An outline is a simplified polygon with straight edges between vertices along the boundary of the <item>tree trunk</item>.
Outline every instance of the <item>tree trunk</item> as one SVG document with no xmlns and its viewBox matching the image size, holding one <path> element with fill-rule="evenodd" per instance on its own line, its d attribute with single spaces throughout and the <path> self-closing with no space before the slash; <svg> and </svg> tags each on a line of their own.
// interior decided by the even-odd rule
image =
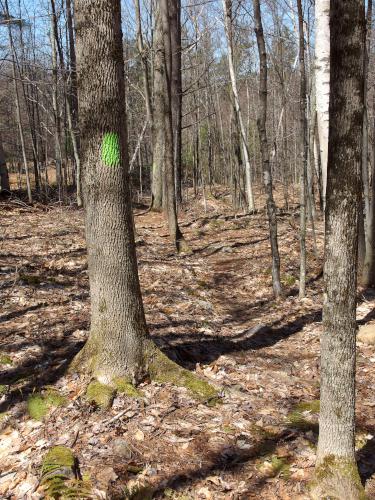
<svg viewBox="0 0 375 500">
<path fill-rule="evenodd" d="M 77 60 L 83 184 L 91 302 L 91 319 L 90 336 L 84 348 L 75 359 L 71 368 L 90 373 L 103 383 L 116 385 L 116 379 L 123 378 L 136 382 L 142 379 L 145 374 L 159 382 L 169 382 L 186 387 L 201 401 L 217 397 L 216 391 L 208 384 L 174 363 L 158 350 L 149 337 L 146 324 L 138 275 L 132 218 L 128 165 L 127 129 L 125 103 L 125 92 L 120 0 L 76 0 Z"/>
<path fill-rule="evenodd" d="M 361 143 L 363 108 L 363 69 L 365 16 L 363 0 L 331 0 L 330 20 L 331 30 L 331 85 L 329 127 L 328 170 L 326 210 L 325 266 L 324 270 L 325 290 L 323 313 L 323 332 L 321 342 L 321 387 L 319 435 L 317 458 L 316 480 L 312 490 L 313 498 L 338 498 L 348 500 L 357 500 L 365 497 L 359 476 L 355 458 L 355 372 L 356 350 L 356 289 L 357 267 L 358 219 L 360 195 Z"/>
<path fill-rule="evenodd" d="M 224 15 L 225 30 L 227 41 L 228 61 L 231 83 L 232 90 L 236 112 L 238 120 L 241 137 L 241 141 L 245 165 L 246 185 L 246 189 L 248 208 L 249 212 L 253 211 L 255 207 L 253 198 L 250 161 L 247 140 L 246 133 L 243 121 L 237 86 L 237 82 L 234 68 L 233 53 L 232 13 L 232 4 L 231 0 L 222 0 Z"/>
<path fill-rule="evenodd" d="M 299 55 L 300 77 L 300 131 L 302 159 L 300 173 L 300 267 L 299 298 L 305 297 L 306 279 L 306 183 L 307 171 L 308 149 L 308 133 L 307 124 L 306 81 L 305 56 L 304 27 L 304 23 L 302 7 L 302 0 L 297 0 L 299 33 Z"/>
<path fill-rule="evenodd" d="M 105 383 L 110 382 L 114 377 L 126 375 L 137 381 L 141 378 L 145 369 L 144 350 L 149 342 L 139 283 L 135 250 L 128 171 L 128 153 L 124 97 L 125 93 L 120 4 L 119 0 L 105 0 L 99 3 L 94 0 L 76 0 L 76 20 L 79 105 L 79 114 L 81 134 L 83 191 L 86 214 L 86 228 L 91 300 L 91 323 L 90 336 L 83 351 L 79 354 L 79 358 L 98 379 Z"/>
<path fill-rule="evenodd" d="M 276 208 L 273 196 L 272 174 L 269 156 L 267 134 L 266 128 L 267 112 L 267 56 L 262 23 L 260 4 L 259 0 L 253 0 L 255 23 L 255 27 L 260 63 L 259 91 L 260 107 L 257 121 L 263 168 L 264 185 L 267 198 L 267 210 L 269 225 L 272 260 L 272 270 L 273 290 L 276 297 L 278 297 L 282 294 L 282 290 L 280 280 L 280 260 L 278 247 L 277 230 L 277 223 Z"/>
<path fill-rule="evenodd" d="M 158 4 L 155 11 L 155 32 L 153 41 L 154 59 L 153 89 L 154 91 L 153 128 L 153 160 L 152 183 L 152 207 L 154 210 L 161 211 L 163 206 L 163 182 L 164 160 L 164 135 L 163 131 L 164 127 L 163 117 L 164 109 L 164 73 L 163 54 L 164 50 L 162 24 L 160 9 L 160 5 Z"/>
<path fill-rule="evenodd" d="M 188 251 L 189 249 L 179 228 L 177 217 L 176 201 L 175 178 L 172 120 L 172 98 L 171 89 L 172 67 L 172 48 L 171 43 L 170 20 L 168 12 L 168 0 L 160 0 L 160 11 L 163 40 L 163 61 L 164 65 L 163 78 L 163 116 L 164 148 L 164 208 L 167 216 L 170 235 L 172 240 L 178 252 Z"/>
<path fill-rule="evenodd" d="M 374 230 L 373 209 L 374 201 L 370 194 L 370 185 L 368 165 L 368 154 L 369 150 L 368 143 L 368 111 L 367 106 L 368 86 L 369 58 L 371 47 L 372 19 L 373 0 L 369 0 L 367 9 L 366 24 L 366 46 L 364 64 L 364 102 L 363 125 L 363 139 L 362 162 L 362 177 L 363 193 L 365 204 L 365 225 L 364 229 L 365 241 L 365 257 L 362 270 L 361 283 L 366 286 L 374 284 L 374 247 L 375 243 L 374 238 Z M 372 177 L 372 185 L 374 185 L 374 177 Z"/>
<path fill-rule="evenodd" d="M 182 174 L 181 170 L 182 166 L 181 158 L 182 150 L 182 84 L 181 61 L 182 52 L 181 41 L 181 4 L 180 0 L 169 0 L 169 9 L 172 53 L 171 56 L 172 61 L 171 82 L 171 95 L 172 117 L 173 143 L 174 155 L 175 177 L 176 201 L 178 205 L 182 202 L 181 185 Z"/>
<path fill-rule="evenodd" d="M 11 50 L 12 70 L 12 74 L 14 85 L 15 99 L 16 115 L 19 132 L 21 146 L 24 166 L 26 179 L 28 200 L 30 204 L 33 202 L 29 172 L 25 146 L 24 132 L 21 115 L 20 106 L 20 102 L 17 82 L 16 67 L 16 54 L 13 39 L 11 25 L 9 21 L 8 26 L 8 33 Z M 9 13 L 8 0 L 5 0 L 5 4 L 6 16 L 9 17 Z"/>
<path fill-rule="evenodd" d="M 330 88 L 330 26 L 329 22 L 330 0 L 315 0 L 315 18 L 316 22 L 315 39 L 315 52 L 316 56 L 315 67 L 316 98 L 317 118 L 317 127 L 319 139 L 321 172 L 322 172 L 321 184 L 323 203 L 323 207 L 325 207 L 325 203 L 327 179 L 328 132 L 329 130 L 329 110 Z"/>
<path fill-rule="evenodd" d="M 7 166 L 4 152 L 2 138 L 0 134 L 0 192 L 4 193 L 6 190 L 9 194 L 10 192 L 10 187 L 8 170 Z"/>
</svg>

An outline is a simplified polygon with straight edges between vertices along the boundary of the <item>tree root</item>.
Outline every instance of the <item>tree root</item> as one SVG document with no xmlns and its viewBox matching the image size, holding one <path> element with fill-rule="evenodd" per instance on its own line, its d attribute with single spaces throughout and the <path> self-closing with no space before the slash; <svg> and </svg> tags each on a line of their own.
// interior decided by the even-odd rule
<svg viewBox="0 0 375 500">
<path fill-rule="evenodd" d="M 108 374 L 105 370 L 99 356 L 88 342 L 84 348 L 77 354 L 70 367 L 70 371 L 79 371 L 97 378 L 98 382 L 93 382 L 88 386 L 87 397 L 103 408 L 108 407 L 116 391 L 124 392 L 131 397 L 142 397 L 142 393 L 134 387 L 138 383 L 148 377 L 158 383 L 170 383 L 176 386 L 185 387 L 196 400 L 212 405 L 216 404 L 219 400 L 218 391 L 210 384 L 195 374 L 183 368 L 171 360 L 156 347 L 151 340 L 146 343 L 143 353 L 143 367 L 136 366 L 131 373 L 124 360 L 122 373 L 112 371 L 108 367 Z M 97 390 L 105 387 L 107 391 Z M 105 398 L 100 397 L 105 391 Z M 119 366 L 117 361 L 116 366 Z"/>
</svg>

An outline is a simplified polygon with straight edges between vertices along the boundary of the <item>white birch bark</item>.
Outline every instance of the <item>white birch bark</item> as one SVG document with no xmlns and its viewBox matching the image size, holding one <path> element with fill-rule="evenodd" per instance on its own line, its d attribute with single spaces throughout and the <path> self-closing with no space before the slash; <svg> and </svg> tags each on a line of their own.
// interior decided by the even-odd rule
<svg viewBox="0 0 375 500">
<path fill-rule="evenodd" d="M 315 73 L 316 95 L 317 125 L 319 140 L 322 178 L 322 190 L 323 206 L 325 206 L 327 179 L 328 138 L 329 128 L 329 104 L 330 82 L 330 27 L 329 23 L 330 5 L 330 0 L 316 0 L 315 5 L 315 20 L 316 24 L 315 43 Z"/>
</svg>

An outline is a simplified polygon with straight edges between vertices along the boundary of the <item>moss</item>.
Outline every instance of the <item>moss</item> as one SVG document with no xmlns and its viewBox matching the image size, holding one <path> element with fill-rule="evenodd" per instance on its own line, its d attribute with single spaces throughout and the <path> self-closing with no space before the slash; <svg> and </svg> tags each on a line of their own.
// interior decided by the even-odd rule
<svg viewBox="0 0 375 500">
<path fill-rule="evenodd" d="M 301 402 L 296 405 L 295 409 L 301 412 L 305 411 L 309 411 L 313 413 L 319 413 L 320 411 L 320 400 L 311 400 L 313 401 L 305 402 Z"/>
<path fill-rule="evenodd" d="M 63 406 L 66 404 L 67 400 L 64 396 L 60 394 L 57 390 L 52 388 L 48 388 L 46 392 L 42 394 L 48 407 L 58 407 Z"/>
<path fill-rule="evenodd" d="M 66 398 L 59 394 L 56 390 L 50 388 L 42 393 L 33 394 L 28 398 L 27 405 L 28 410 L 29 414 L 33 419 L 38 420 L 42 420 L 48 412 L 51 407 L 56 407 L 63 406 L 66 402 Z"/>
<path fill-rule="evenodd" d="M 170 383 L 174 385 L 187 388 L 194 397 L 199 400 L 213 406 L 220 400 L 216 389 L 193 373 L 187 370 L 182 368 L 172 361 L 160 351 L 156 351 L 156 354 L 149 367 L 149 373 L 151 378 L 157 382 L 162 383 Z"/>
<path fill-rule="evenodd" d="M 290 423 L 292 427 L 304 431 L 311 431 L 317 434 L 318 430 L 318 423 L 310 420 L 306 417 L 305 412 L 313 413 L 317 414 L 320 410 L 320 400 L 313 400 L 309 402 L 301 402 L 296 405 L 291 413 L 288 414 L 287 419 L 288 423 Z"/>
<path fill-rule="evenodd" d="M 282 284 L 286 285 L 287 286 L 292 286 L 296 283 L 296 279 L 293 275 L 287 274 L 285 274 L 281 276 L 281 280 Z"/>
<path fill-rule="evenodd" d="M 7 412 L 0 412 L 0 422 L 1 422 L 7 418 L 8 414 Z"/>
<path fill-rule="evenodd" d="M 5 385 L 1 385 L 0 383 L 0 395 L 2 395 L 6 393 L 7 391 L 7 386 Z"/>
<path fill-rule="evenodd" d="M 7 355 L 3 354 L 0 354 L 0 365 L 12 365 L 13 363 L 12 358 Z"/>
<path fill-rule="evenodd" d="M 167 499 L 178 500 L 190 500 L 194 497 L 191 496 L 188 496 L 185 494 L 172 489 L 173 488 L 166 488 L 163 493 L 165 498 Z"/>
<path fill-rule="evenodd" d="M 42 420 L 47 413 L 48 411 L 48 407 L 43 397 L 39 394 L 32 394 L 28 399 L 27 404 L 28 412 L 31 417 L 36 420 Z"/>
<path fill-rule="evenodd" d="M 67 467 L 74 468 L 76 461 L 72 451 L 68 448 L 63 446 L 55 446 L 49 450 L 45 457 L 43 461 L 42 468 L 42 474 L 50 471 L 51 467 Z"/>
<path fill-rule="evenodd" d="M 104 409 L 108 409 L 112 404 L 116 391 L 116 389 L 107 385 L 101 383 L 97 381 L 92 381 L 88 386 L 86 392 L 86 397 L 89 402 L 93 402 L 98 406 Z"/>
<path fill-rule="evenodd" d="M 136 398 L 140 398 L 144 396 L 142 392 L 143 391 L 138 390 L 128 379 L 120 377 L 118 377 L 113 380 L 113 383 L 118 392 L 127 395 L 125 396 Z"/>
<path fill-rule="evenodd" d="M 281 458 L 276 456 L 272 456 L 271 461 L 272 468 L 274 476 L 278 476 L 287 479 L 289 478 L 291 473 L 290 470 L 290 466 L 284 458 Z"/>
<path fill-rule="evenodd" d="M 72 498 L 77 499 L 92 498 L 92 487 L 91 483 L 88 479 L 78 480 L 76 478 L 77 461 L 71 450 L 63 446 L 55 446 L 49 450 L 42 463 L 42 476 L 41 481 L 48 498 L 61 498 L 65 499 Z"/>
<path fill-rule="evenodd" d="M 332 500 L 340 500 L 344 498 L 359 500 L 367 500 L 367 496 L 363 487 L 355 460 L 339 457 L 332 455 L 328 455 L 318 464 L 315 470 L 314 479 L 309 483 L 310 496 L 314 499 L 328 498 Z"/>
</svg>

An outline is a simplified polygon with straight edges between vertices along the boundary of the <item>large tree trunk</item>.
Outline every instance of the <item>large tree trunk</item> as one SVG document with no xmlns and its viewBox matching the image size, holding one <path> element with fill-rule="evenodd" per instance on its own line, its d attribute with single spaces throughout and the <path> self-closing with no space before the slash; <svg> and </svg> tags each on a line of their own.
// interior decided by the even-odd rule
<svg viewBox="0 0 375 500">
<path fill-rule="evenodd" d="M 130 198 L 125 100 L 124 70 L 121 25 L 120 0 L 76 0 L 76 18 L 79 112 L 82 143 L 83 190 L 86 213 L 86 229 L 91 301 L 91 319 L 90 336 L 84 348 L 75 359 L 71 368 L 89 372 L 103 383 L 115 384 L 118 377 L 138 382 L 146 373 L 159 382 L 169 382 L 187 387 L 197 398 L 206 400 L 216 396 L 216 391 L 206 383 L 172 362 L 156 348 L 149 337 L 146 325 L 138 276 Z"/>
<path fill-rule="evenodd" d="M 360 195 L 361 142 L 363 107 L 363 69 L 365 16 L 363 0 L 331 0 L 330 20 L 331 24 L 331 83 L 329 127 L 328 174 L 326 208 L 325 276 L 325 293 L 323 313 L 324 330 L 321 341 L 321 387 L 319 435 L 316 478 L 312 491 L 313 498 L 338 498 L 348 500 L 365 498 L 355 459 L 355 371 L 356 349 L 356 298 L 358 219 Z"/>
<path fill-rule="evenodd" d="M 250 160 L 246 134 L 242 116 L 237 86 L 237 81 L 234 68 L 233 47 L 232 11 L 232 0 L 222 0 L 224 15 L 224 22 L 227 41 L 228 61 L 233 97 L 240 131 L 243 156 L 245 164 L 246 186 L 246 193 L 249 213 L 253 211 L 255 207 L 253 197 Z"/>
<path fill-rule="evenodd" d="M 317 121 L 317 128 L 319 137 L 321 173 L 322 173 L 322 186 L 321 184 L 323 203 L 323 207 L 325 207 L 325 203 L 327 179 L 328 132 L 329 130 L 329 109 L 330 87 L 330 25 L 329 20 L 330 0 L 315 0 L 315 20 L 316 24 L 315 37 L 315 73 L 316 95 Z"/>
<path fill-rule="evenodd" d="M 79 106 L 79 114 L 81 134 L 83 194 L 86 211 L 86 235 L 87 241 L 91 299 L 91 322 L 90 337 L 79 358 L 101 382 L 110 382 L 114 377 L 126 375 L 138 381 L 145 370 L 144 349 L 149 341 L 143 308 L 137 269 L 132 219 L 128 170 L 128 156 L 126 131 L 124 74 L 120 6 L 119 0 L 105 0 L 99 3 L 94 0 L 76 0 L 76 18 Z"/>
<path fill-rule="evenodd" d="M 259 0 L 253 0 L 255 23 L 255 29 L 257 40 L 260 64 L 260 73 L 259 90 L 260 108 L 257 123 L 258 127 L 263 169 L 264 185 L 267 198 L 267 210 L 269 225 L 272 260 L 272 270 L 273 290 L 276 297 L 278 297 L 282 294 L 282 290 L 280 280 L 280 260 L 278 246 L 276 208 L 273 195 L 272 173 L 269 156 L 266 126 L 267 114 L 267 56 L 262 23 L 260 4 Z"/>
</svg>

